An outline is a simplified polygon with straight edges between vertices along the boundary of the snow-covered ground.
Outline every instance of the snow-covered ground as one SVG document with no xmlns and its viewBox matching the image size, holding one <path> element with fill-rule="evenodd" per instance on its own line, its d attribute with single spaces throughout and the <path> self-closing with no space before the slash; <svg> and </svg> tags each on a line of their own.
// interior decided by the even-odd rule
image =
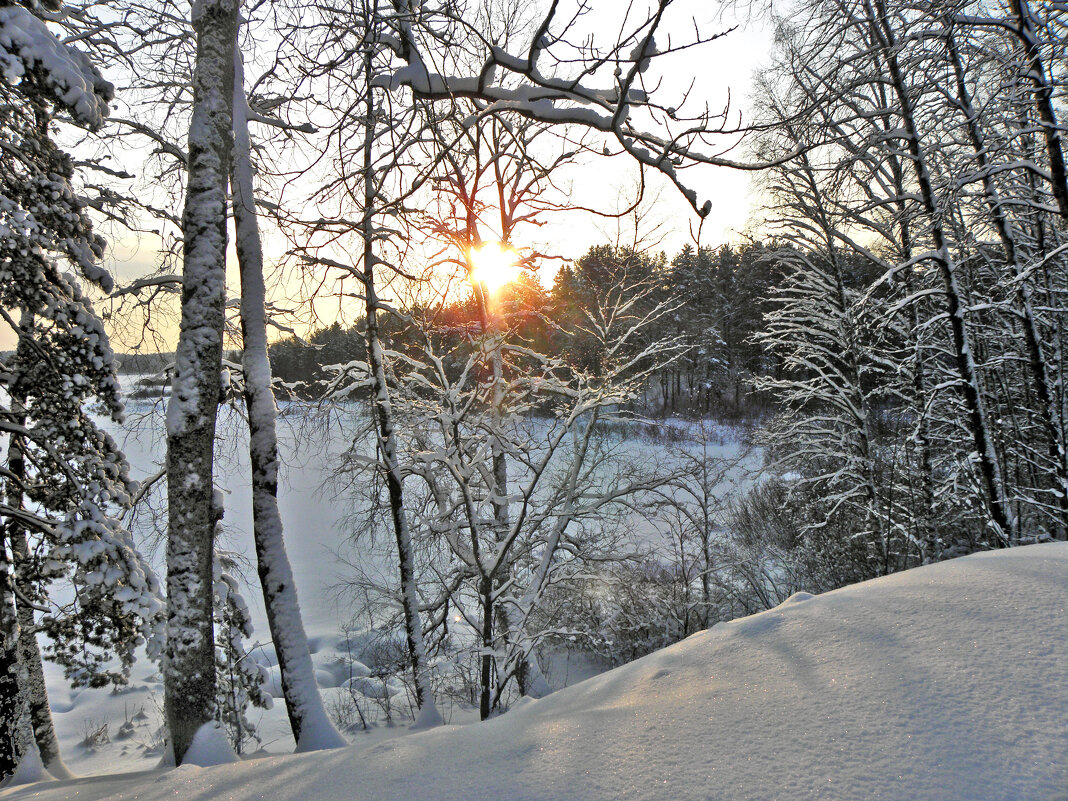
<svg viewBox="0 0 1068 801">
<path fill-rule="evenodd" d="M 427 799 L 577 801 L 584 799 L 751 799 L 755 801 L 830 799 L 1053 801 L 1068 798 L 1068 618 L 1064 588 L 1068 567 L 1068 543 L 983 554 L 909 571 L 816 597 L 798 596 L 772 611 L 724 624 L 625 666 L 564 689 L 540 701 L 525 701 L 506 715 L 482 724 L 453 726 L 331 752 L 271 757 L 212 768 L 195 767 L 40 784 L 0 792 L 2 801 L 128 799 L 170 801 L 285 799 L 336 801 Z"/>
</svg>

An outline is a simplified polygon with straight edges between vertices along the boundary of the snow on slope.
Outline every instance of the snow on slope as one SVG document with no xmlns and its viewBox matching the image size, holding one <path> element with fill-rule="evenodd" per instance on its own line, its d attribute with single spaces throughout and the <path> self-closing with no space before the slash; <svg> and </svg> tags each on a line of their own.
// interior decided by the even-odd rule
<svg viewBox="0 0 1068 801">
<path fill-rule="evenodd" d="M 438 729 L 363 747 L 305 755 L 270 757 L 241 764 L 59 782 L 0 792 L 0 801 L 130 799 L 161 801 L 312 799 L 340 801 L 433 799 L 575 801 L 608 799 L 905 800 L 1001 799 L 1045 801 L 1068 798 L 1068 618 L 1065 610 L 1068 543 L 980 555 L 919 569 L 816 597 L 795 597 L 775 610 L 719 626 L 636 662 L 519 707 L 488 723 Z"/>
</svg>

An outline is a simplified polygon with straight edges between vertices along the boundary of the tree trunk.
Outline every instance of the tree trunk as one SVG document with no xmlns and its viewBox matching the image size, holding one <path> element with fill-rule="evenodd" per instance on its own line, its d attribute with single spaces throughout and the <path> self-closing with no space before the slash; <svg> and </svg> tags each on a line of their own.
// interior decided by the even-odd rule
<svg viewBox="0 0 1068 801">
<path fill-rule="evenodd" d="M 936 559 L 941 559 L 941 539 L 932 521 L 935 502 L 934 475 L 931 454 L 930 424 L 925 409 L 927 390 L 927 372 L 921 340 L 922 332 L 918 302 L 911 305 L 911 330 L 915 332 L 916 340 L 913 344 L 911 388 L 917 416 L 914 437 L 918 452 L 920 490 L 919 509 L 913 507 L 918 533 L 917 538 L 928 545 Z M 911 262 L 913 255 L 913 240 L 906 201 L 905 170 L 896 151 L 885 154 L 891 173 L 898 219 L 900 257 L 903 262 Z M 889 109 L 891 105 L 884 84 L 876 85 L 881 108 Z M 886 133 L 897 127 L 887 112 L 879 116 Z M 904 279 L 904 292 L 907 297 L 913 293 L 910 274 L 907 270 Z"/>
<path fill-rule="evenodd" d="M 363 252 L 363 275 L 366 303 L 366 334 L 367 356 L 372 382 L 373 408 L 376 424 L 380 465 L 386 482 L 397 549 L 403 611 L 407 644 L 412 665 L 416 704 L 420 710 L 415 724 L 419 727 L 439 725 L 442 721 L 433 696 L 419 607 L 419 599 L 410 531 L 404 506 L 402 477 L 398 460 L 392 408 L 386 378 L 384 357 L 378 325 L 379 299 L 375 288 L 374 215 L 377 194 L 375 187 L 374 148 L 376 113 L 372 82 L 374 76 L 371 43 L 365 43 L 364 72 L 366 91 L 366 122 L 363 155 L 364 205 L 362 224 Z"/>
<path fill-rule="evenodd" d="M 1024 275 L 1014 230 L 1004 211 L 1004 206 L 991 176 L 987 145 L 979 124 L 979 115 L 973 104 L 954 37 L 951 33 L 947 38 L 947 52 L 954 69 L 958 104 L 964 117 L 990 218 L 998 235 L 1014 284 L 1019 287 L 1019 308 L 1027 355 L 1026 361 L 1041 405 L 1039 413 L 1047 439 L 1048 456 L 1054 468 L 1057 497 L 1060 516 L 1057 526 L 1062 533 L 1068 530 L 1068 454 L 1063 443 L 1038 321 L 1035 314 L 1029 277 Z M 1016 0 L 1014 5 L 1019 7 L 1021 0 Z"/>
<path fill-rule="evenodd" d="M 1017 24 L 1015 32 L 1022 46 L 1027 66 L 1026 77 L 1032 83 L 1035 107 L 1044 136 L 1049 164 L 1051 189 L 1062 218 L 1068 223 L 1068 171 L 1066 167 L 1061 134 L 1053 104 L 1054 86 L 1046 79 L 1046 70 L 1040 54 L 1035 23 L 1027 0 L 1009 0 L 1009 5 Z"/>
<path fill-rule="evenodd" d="M 167 639 L 164 667 L 165 710 L 175 764 L 181 764 L 197 729 L 214 718 L 216 685 L 212 604 L 214 538 L 220 513 L 214 497 L 213 450 L 219 396 L 226 279 L 226 195 L 232 146 L 233 72 L 238 0 L 195 0 L 192 15 L 197 47 L 188 153 L 188 182 L 182 226 L 184 259 L 181 322 L 171 397 L 167 409 L 168 452 Z"/>
<path fill-rule="evenodd" d="M 18 657 L 25 671 L 25 684 L 23 688 L 30 718 L 30 723 L 44 767 L 56 778 L 72 778 L 73 776 L 62 760 L 48 700 L 41 653 L 37 640 L 35 615 L 31 602 L 39 594 L 33 591 L 30 564 L 30 551 L 25 529 L 17 520 L 10 520 L 7 526 L 8 541 L 14 563 L 12 577 L 19 596 L 15 600 L 19 628 L 18 645 Z M 8 502 L 14 508 L 23 508 L 24 502 L 23 492 L 19 484 L 26 476 L 24 444 L 21 437 L 12 435 L 9 441 L 8 466 L 11 478 Z M 17 377 L 11 387 L 11 411 L 17 425 L 25 425 L 25 396 Z M 32 329 L 32 314 L 24 312 L 20 324 L 23 331 Z"/>
<path fill-rule="evenodd" d="M 25 670 L 25 697 L 35 740 L 45 769 L 56 779 L 73 779 L 73 775 L 63 762 L 49 704 L 41 654 L 36 635 L 36 627 L 33 607 L 16 598 L 19 631 L 18 646 L 19 658 Z M 21 577 L 23 573 L 21 567 L 28 559 L 29 551 L 25 533 L 12 531 L 10 541 L 15 563 L 15 584 L 24 595 L 28 593 L 28 583 Z"/>
<path fill-rule="evenodd" d="M 16 609 L 12 571 L 7 556 L 7 544 L 0 541 L 0 780 L 15 772 L 23 751 L 20 732 L 26 706 L 20 674 L 19 645 L 19 624 Z"/>
<path fill-rule="evenodd" d="M 480 720 L 486 720 L 489 716 L 492 703 L 492 691 L 493 609 L 493 580 L 484 575 L 480 581 L 479 590 L 482 608 L 481 653 L 480 676 Z"/>
<path fill-rule="evenodd" d="M 713 500 L 711 483 L 709 472 L 708 433 L 702 430 L 701 480 L 702 486 L 701 510 L 702 516 L 700 536 L 702 564 L 701 584 L 702 612 L 700 617 L 703 631 L 711 627 L 712 590 L 711 586 L 712 556 L 711 546 L 713 531 L 712 506 Z"/>
<path fill-rule="evenodd" d="M 501 410 L 505 401 L 504 391 L 503 341 L 498 324 L 487 298 L 485 285 L 472 281 L 480 316 L 480 322 L 483 338 L 492 338 L 494 345 L 491 355 L 493 390 L 491 409 L 494 430 L 498 432 L 492 443 L 492 458 L 494 483 L 491 502 L 494 512 L 494 534 L 499 544 L 508 536 L 510 525 L 510 502 L 508 496 L 508 455 L 499 435 L 501 430 Z M 544 697 L 551 691 L 534 654 L 520 646 L 518 663 L 514 671 L 520 696 Z M 509 610 L 503 605 L 490 603 L 483 612 L 498 614 L 501 635 L 506 645 L 513 632 L 513 626 Z M 499 704 L 504 687 L 502 682 L 492 705 Z M 476 223 L 472 218 L 469 222 L 468 234 L 470 239 Z M 473 265 L 468 261 L 468 276 L 474 276 Z M 502 580 L 489 577 L 498 588 Z M 484 678 L 488 681 L 489 673 L 484 671 Z M 506 233 L 511 230 L 508 225 L 504 225 Z M 492 622 L 487 629 L 492 632 Z"/>
<path fill-rule="evenodd" d="M 277 500 L 279 462 L 276 429 L 276 412 L 268 350 L 262 245 L 255 206 L 247 102 L 244 89 L 242 55 L 235 45 L 233 110 L 234 132 L 234 152 L 231 167 L 231 182 L 241 289 L 242 356 L 245 399 L 248 419 L 253 509 L 253 525 L 258 570 L 268 622 L 279 665 L 281 684 L 297 752 L 343 747 L 348 744 L 329 719 L 316 684 L 314 669 L 300 612 L 297 592 L 284 542 L 282 521 Z"/>
<path fill-rule="evenodd" d="M 29 676 L 23 654 L 25 633 L 21 622 L 26 616 L 16 598 L 18 549 L 15 539 L 24 536 L 19 523 L 10 517 L 0 530 L 0 780 L 14 774 L 33 738 L 30 719 Z M 7 501 L 15 508 L 22 507 L 23 493 L 19 483 L 25 473 L 23 451 L 16 436 L 9 435 L 8 468 L 12 474 L 8 481 Z M 12 411 L 19 417 L 20 405 L 17 397 L 12 399 Z M 9 549 L 16 562 L 12 563 L 8 558 Z M 33 612 L 29 611 L 29 618 L 32 626 Z"/>
</svg>

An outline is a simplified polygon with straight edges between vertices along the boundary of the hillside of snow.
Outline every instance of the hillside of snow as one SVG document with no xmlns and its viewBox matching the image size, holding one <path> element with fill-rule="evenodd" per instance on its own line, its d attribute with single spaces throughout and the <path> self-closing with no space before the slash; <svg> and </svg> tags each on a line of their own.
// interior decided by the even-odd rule
<svg viewBox="0 0 1068 801">
<path fill-rule="evenodd" d="M 297 799 L 340 801 L 432 799 L 574 801 L 601 799 L 904 800 L 1003 799 L 1050 801 L 1068 798 L 1068 592 L 1068 543 L 978 555 L 910 571 L 819 596 L 797 596 L 774 610 L 718 626 L 665 650 L 517 708 L 487 723 L 448 727 L 333 752 L 268 757 L 234 765 L 96 777 L 0 791 L 1 801 L 131 799 L 142 801 Z"/>
</svg>

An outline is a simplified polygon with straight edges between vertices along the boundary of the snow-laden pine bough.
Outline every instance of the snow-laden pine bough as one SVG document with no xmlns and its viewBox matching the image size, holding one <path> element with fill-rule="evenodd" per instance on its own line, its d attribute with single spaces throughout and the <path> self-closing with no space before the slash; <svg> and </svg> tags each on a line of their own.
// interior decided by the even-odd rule
<svg viewBox="0 0 1068 801">
<path fill-rule="evenodd" d="M 18 341 L 15 351 L 4 356 L 0 380 L 6 400 L 0 419 L 6 454 L 2 472 L 0 585 L 0 776 L 10 776 L 21 763 L 30 766 L 15 776 L 69 776 L 59 754 L 44 682 L 38 633 L 49 638 L 43 656 L 60 664 L 74 687 L 126 683 L 136 647 L 148 641 L 150 655 L 160 648 L 156 619 L 161 609 L 158 582 L 119 520 L 134 490 L 122 452 L 90 415 L 90 406 L 97 403 L 114 422 L 122 422 L 123 412 L 108 337 L 79 280 L 109 292 L 113 280 L 100 264 L 105 243 L 94 231 L 76 187 L 73 161 L 49 136 L 55 112 L 67 113 L 75 124 L 91 130 L 101 126 L 114 92 L 85 54 L 59 41 L 43 20 L 24 6 L 0 6 L 0 92 L 4 100 L 4 141 L 0 172 L 0 315 Z"/>
</svg>

